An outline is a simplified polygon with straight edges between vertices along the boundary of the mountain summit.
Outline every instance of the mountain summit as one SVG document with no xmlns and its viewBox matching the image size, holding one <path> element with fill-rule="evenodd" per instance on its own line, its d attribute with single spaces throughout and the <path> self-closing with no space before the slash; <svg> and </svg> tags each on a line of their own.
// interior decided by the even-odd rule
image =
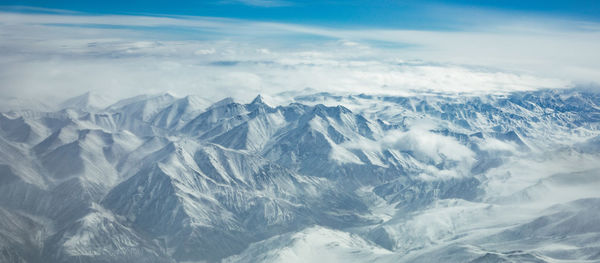
<svg viewBox="0 0 600 263">
<path fill-rule="evenodd" d="M 267 105 L 260 94 L 246 105 L 229 98 L 214 103 L 196 96 L 179 97 L 169 94 L 139 96 L 102 106 L 104 99 L 90 93 L 65 101 L 57 111 L 21 111 L 0 113 L 0 262 L 273 262 L 325 260 L 335 262 L 427 262 L 598 261 L 600 233 L 595 220 L 599 218 L 600 150 L 597 146 L 600 133 L 600 98 L 597 93 L 566 90 L 528 92 L 482 97 L 411 96 L 407 97 L 319 94 L 288 97 L 289 105 Z"/>
</svg>

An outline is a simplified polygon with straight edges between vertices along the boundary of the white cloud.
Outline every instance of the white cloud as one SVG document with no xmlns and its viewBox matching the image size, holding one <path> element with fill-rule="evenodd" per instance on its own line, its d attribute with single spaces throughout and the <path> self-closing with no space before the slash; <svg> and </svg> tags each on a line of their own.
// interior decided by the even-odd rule
<svg viewBox="0 0 600 263">
<path fill-rule="evenodd" d="M 85 15 L 4 13 L 0 14 L 0 95 L 60 100 L 89 90 L 106 91 L 124 96 L 170 90 L 180 94 L 192 93 L 215 99 L 229 95 L 247 101 L 258 93 L 271 94 L 310 87 L 321 91 L 403 95 L 408 92 L 483 93 L 499 93 L 508 91 L 566 87 L 577 81 L 598 82 L 600 78 L 596 73 L 600 68 L 600 53 L 597 52 L 600 34 L 595 24 L 587 24 L 586 30 L 567 30 L 573 26 L 547 28 L 529 23 L 527 33 L 514 25 L 507 28 L 493 27 L 491 31 L 449 32 L 403 30 L 355 30 L 201 17 L 100 16 Z M 384 48 L 377 43 L 386 43 Z"/>
<path fill-rule="evenodd" d="M 452 137 L 445 136 L 431 131 L 438 127 L 433 123 L 422 121 L 417 121 L 410 125 L 408 131 L 396 130 L 392 130 L 385 133 L 382 138 L 375 141 L 367 140 L 356 140 L 344 143 L 340 146 L 353 150 L 359 149 L 368 153 L 380 153 L 385 150 L 393 150 L 403 152 L 408 152 L 423 164 L 422 172 L 418 177 L 424 180 L 446 179 L 466 176 L 470 174 L 470 170 L 475 162 L 475 153 Z M 446 168 L 438 168 L 433 165 L 439 165 L 445 163 Z"/>
<path fill-rule="evenodd" d="M 510 152 L 512 153 L 517 152 L 518 146 L 513 142 L 507 142 L 492 138 L 484 138 L 486 139 L 482 139 L 479 145 L 479 149 L 486 151 L 505 151 Z"/>
<path fill-rule="evenodd" d="M 211 49 L 200 49 L 194 52 L 194 54 L 199 55 L 206 55 L 215 54 L 215 52 L 216 52 L 214 48 L 209 48 Z"/>
<path fill-rule="evenodd" d="M 437 164 L 446 160 L 462 162 L 467 166 L 474 162 L 474 153 L 468 148 L 451 137 L 441 135 L 430 131 L 434 128 L 433 124 L 421 122 L 416 122 L 407 132 L 395 130 L 389 132 L 379 141 L 380 147 L 412 152 L 418 159 L 425 160 L 431 160 Z"/>
</svg>

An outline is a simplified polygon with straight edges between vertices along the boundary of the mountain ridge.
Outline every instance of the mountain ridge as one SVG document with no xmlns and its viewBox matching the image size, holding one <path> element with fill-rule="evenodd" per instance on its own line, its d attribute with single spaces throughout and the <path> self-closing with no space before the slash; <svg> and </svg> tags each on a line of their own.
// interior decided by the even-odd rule
<svg viewBox="0 0 600 263">
<path fill-rule="evenodd" d="M 564 204 L 547 196 L 548 191 L 565 183 L 563 174 L 579 177 L 578 172 L 597 170 L 600 153 L 594 143 L 600 134 L 600 95 L 578 90 L 515 92 L 508 95 L 477 97 L 420 96 L 400 97 L 322 93 L 293 97 L 288 105 L 268 105 L 260 94 L 247 105 L 229 98 L 213 103 L 195 96 L 177 97 L 171 94 L 144 95 L 122 100 L 103 108 L 93 107 L 94 93 L 74 98 L 57 111 L 14 111 L 0 115 L 0 208 L 4 219 L 18 218 L 43 234 L 30 246 L 33 234 L 13 223 L 0 221 L 0 249 L 7 252 L 0 259 L 10 262 L 39 262 L 43 257 L 58 262 L 146 261 L 153 262 L 243 260 L 235 254 L 257 257 L 249 261 L 285 260 L 284 254 L 311 245 L 296 241 L 302 236 L 331 240 L 315 247 L 345 244 L 332 259 L 348 259 L 347 252 L 356 248 L 366 259 L 385 262 L 406 262 L 417 260 L 451 258 L 477 261 L 533 257 L 537 260 L 577 260 L 595 257 L 585 245 L 595 247 L 600 234 L 586 222 L 598 212 L 576 212 L 594 206 L 596 195 L 590 191 L 600 180 L 585 179 L 588 185 L 569 183 Z M 521 254 L 511 254 L 502 237 L 513 231 L 546 231 L 540 224 L 527 224 L 541 218 L 555 218 L 554 213 L 575 213 L 574 227 L 559 235 L 573 236 L 567 244 L 578 249 L 555 249 L 536 242 Z M 294 245 L 280 248 L 272 240 Z M 499 226 L 515 226 L 501 234 Z M 515 242 L 525 242 L 525 237 L 517 236 Z M 479 242 L 487 237 L 496 237 L 489 242 Z M 599 175 L 588 172 L 587 179 Z M 469 219 L 480 222 L 471 226 Z M 587 235 L 588 241 L 577 241 Z"/>
</svg>

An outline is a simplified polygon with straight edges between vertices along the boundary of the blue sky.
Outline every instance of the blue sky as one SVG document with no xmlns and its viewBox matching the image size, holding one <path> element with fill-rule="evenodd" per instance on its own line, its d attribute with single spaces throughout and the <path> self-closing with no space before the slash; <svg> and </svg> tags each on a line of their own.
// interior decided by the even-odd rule
<svg viewBox="0 0 600 263">
<path fill-rule="evenodd" d="M 446 1 L 424 0 L 381 0 L 377 1 L 361 0 L 333 0 L 315 1 L 293 0 L 230 0 L 208 1 L 183 1 L 179 0 L 161 1 L 152 0 L 148 1 L 135 0 L 127 1 L 116 0 L 96 1 L 64 0 L 51 1 L 45 0 L 4 0 L 0 2 L 4 9 L 14 9 L 14 6 L 70 10 L 98 14 L 129 14 L 138 15 L 145 14 L 208 16 L 318 25 L 339 26 L 420 29 L 458 29 L 485 17 L 470 19 L 469 14 L 464 14 L 464 9 L 479 9 L 491 12 L 507 12 L 522 17 L 537 16 L 594 21 L 600 20 L 600 0 L 573 0 L 569 1 L 559 0 L 500 0 L 496 1 L 484 0 L 458 0 Z"/>
</svg>

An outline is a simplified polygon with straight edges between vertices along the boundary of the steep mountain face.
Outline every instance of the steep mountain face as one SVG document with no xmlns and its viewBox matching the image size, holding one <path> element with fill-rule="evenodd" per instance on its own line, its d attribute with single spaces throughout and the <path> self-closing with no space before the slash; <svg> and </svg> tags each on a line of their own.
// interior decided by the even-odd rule
<svg viewBox="0 0 600 263">
<path fill-rule="evenodd" d="M 178 98 L 170 94 L 137 96 L 107 106 L 105 98 L 86 93 L 55 107 L 59 111 L 21 110 L 0 113 L 0 262 L 171 262 L 200 261 L 255 262 L 308 261 L 320 257 L 335 261 L 428 262 L 536 262 L 573 261 L 600 262 L 598 221 L 600 150 L 600 94 L 588 91 L 571 90 L 534 92 L 472 97 L 433 96 L 399 97 L 318 93 L 286 98 L 293 103 L 277 106 L 268 105 L 261 96 L 246 105 L 227 98 L 213 104 L 197 96 Z"/>
</svg>

